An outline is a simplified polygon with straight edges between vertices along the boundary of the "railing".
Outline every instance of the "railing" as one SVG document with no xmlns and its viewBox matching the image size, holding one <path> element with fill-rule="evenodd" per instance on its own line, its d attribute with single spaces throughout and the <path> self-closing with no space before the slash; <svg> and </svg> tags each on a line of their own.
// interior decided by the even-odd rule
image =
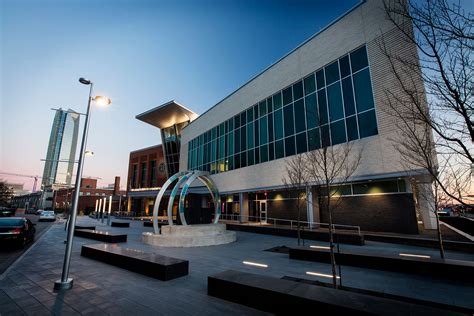
<svg viewBox="0 0 474 316">
<path fill-rule="evenodd" d="M 277 227 L 277 225 L 284 226 L 288 226 L 292 229 L 298 226 L 298 221 L 294 220 L 274 218 L 267 218 L 252 216 L 246 216 L 238 214 L 220 214 L 220 220 L 229 221 L 236 221 L 242 224 L 250 225 L 254 225 L 267 226 Z M 306 230 L 312 231 L 320 228 L 321 227 L 327 227 L 329 230 L 329 223 L 324 223 L 303 221 L 299 221 L 300 225 Z M 333 230 L 335 232 L 337 227 L 340 230 L 355 230 L 360 237 L 361 233 L 360 226 L 337 224 L 332 224 Z"/>
</svg>

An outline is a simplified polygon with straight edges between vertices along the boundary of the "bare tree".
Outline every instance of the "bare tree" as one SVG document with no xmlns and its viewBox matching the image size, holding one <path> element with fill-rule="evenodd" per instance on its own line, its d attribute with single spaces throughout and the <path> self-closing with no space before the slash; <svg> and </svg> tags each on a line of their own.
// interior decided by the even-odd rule
<svg viewBox="0 0 474 316">
<path fill-rule="evenodd" d="M 474 162 L 473 144 L 474 140 L 474 53 L 474 17 L 472 12 L 465 12 L 460 5 L 443 0 L 429 0 L 420 2 L 400 0 L 386 0 L 384 4 L 387 17 L 393 24 L 402 40 L 415 49 L 411 53 L 399 54 L 399 47 L 391 47 L 389 40 L 383 37 L 380 43 L 381 52 L 385 55 L 395 79 L 394 85 L 385 91 L 388 111 L 402 134 L 397 143 L 399 148 L 404 147 L 403 152 L 410 157 L 411 162 L 419 161 L 418 165 L 429 173 L 438 188 L 452 200 L 465 205 L 465 197 L 469 191 L 469 171 Z M 414 141 L 405 137 L 415 137 Z M 434 158 L 426 157 L 433 154 Z"/>
<path fill-rule="evenodd" d="M 360 163 L 362 154 L 362 149 L 356 151 L 353 148 L 353 143 L 345 143 L 340 145 L 330 146 L 326 146 L 318 150 L 309 152 L 305 155 L 309 182 L 314 183 L 319 187 L 320 197 L 320 208 L 324 213 L 328 214 L 330 252 L 333 280 L 333 286 L 337 289 L 337 281 L 336 264 L 334 252 L 334 242 L 333 211 L 340 202 L 341 191 L 355 172 Z"/>
<path fill-rule="evenodd" d="M 299 155 L 293 156 L 286 161 L 285 169 L 286 173 L 284 178 L 282 180 L 291 200 L 293 201 L 293 205 L 297 212 L 297 233 L 298 245 L 300 245 L 301 237 L 301 211 L 307 200 L 306 190 L 308 186 L 308 175 L 306 165 L 307 167 L 305 156 L 301 154 L 297 154 Z"/>
</svg>

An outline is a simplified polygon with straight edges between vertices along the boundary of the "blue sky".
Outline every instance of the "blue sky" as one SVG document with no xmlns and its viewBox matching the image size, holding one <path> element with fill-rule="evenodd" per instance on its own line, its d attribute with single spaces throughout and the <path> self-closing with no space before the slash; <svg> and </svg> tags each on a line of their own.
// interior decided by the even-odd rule
<svg viewBox="0 0 474 316">
<path fill-rule="evenodd" d="M 84 175 L 102 177 L 98 184 L 105 185 L 112 182 L 115 175 L 122 176 L 122 188 L 126 185 L 129 151 L 161 143 L 159 130 L 135 119 L 136 115 L 165 102 L 174 99 L 201 115 L 205 111 L 356 4 L 359 0 L 331 1 L 307 1 L 303 0 L 283 1 L 218 0 L 202 1 L 100 0 L 41 0 L 0 0 L 1 36 L 0 171 L 42 176 L 44 164 L 39 160 L 45 157 L 54 113 L 49 108 L 63 107 L 82 112 L 86 110 L 88 88 L 77 81 L 81 75 L 95 82 L 95 95 L 107 95 L 114 103 L 108 108 L 93 108 L 88 145 L 96 154 L 86 160 Z M 25 182 L 25 189 L 31 189 L 32 183 L 28 178 L 9 178 L 12 182 Z"/>
</svg>

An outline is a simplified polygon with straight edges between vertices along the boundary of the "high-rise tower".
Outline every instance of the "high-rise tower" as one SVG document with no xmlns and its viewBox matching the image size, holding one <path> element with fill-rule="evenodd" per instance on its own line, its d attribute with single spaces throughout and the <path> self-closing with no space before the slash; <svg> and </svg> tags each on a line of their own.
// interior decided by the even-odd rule
<svg viewBox="0 0 474 316">
<path fill-rule="evenodd" d="M 56 112 L 50 136 L 42 182 L 43 187 L 55 184 L 61 184 L 70 185 L 71 183 L 77 144 L 79 125 L 79 114 L 71 110 L 66 111 L 61 109 L 55 111 Z"/>
</svg>

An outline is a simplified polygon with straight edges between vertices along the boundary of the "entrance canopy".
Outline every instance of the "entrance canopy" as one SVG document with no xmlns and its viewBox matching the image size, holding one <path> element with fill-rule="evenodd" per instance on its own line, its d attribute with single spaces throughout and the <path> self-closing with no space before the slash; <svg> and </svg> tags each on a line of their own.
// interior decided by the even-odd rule
<svg viewBox="0 0 474 316">
<path fill-rule="evenodd" d="M 161 129 L 165 128 L 184 122 L 190 122 L 194 120 L 198 117 L 198 114 L 188 109 L 182 105 L 173 100 L 158 106 L 143 113 L 137 115 L 136 119 L 140 120 Z"/>
</svg>

